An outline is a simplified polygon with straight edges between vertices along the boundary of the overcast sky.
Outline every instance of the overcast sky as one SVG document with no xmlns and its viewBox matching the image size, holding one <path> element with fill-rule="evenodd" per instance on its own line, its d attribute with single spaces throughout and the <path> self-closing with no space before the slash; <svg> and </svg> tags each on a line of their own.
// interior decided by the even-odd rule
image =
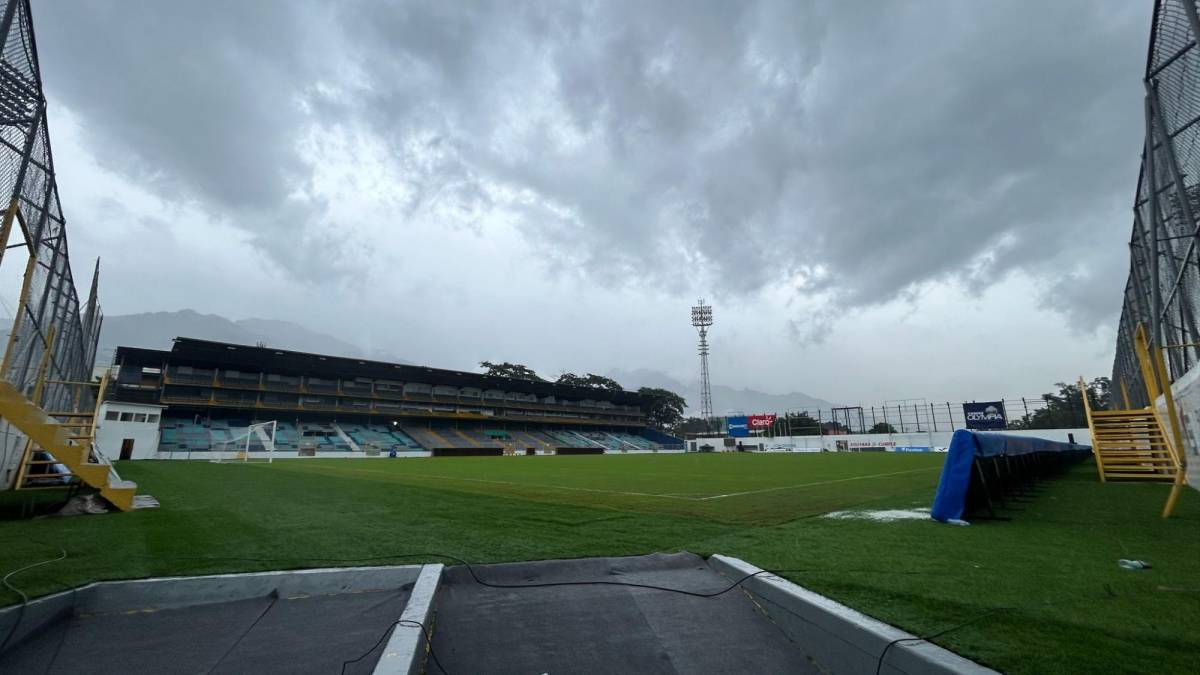
<svg viewBox="0 0 1200 675">
<path fill-rule="evenodd" d="M 1141 136 L 1141 90 L 1151 1 L 697 2 L 192 2 L 36 2 L 34 15 L 60 186 L 76 274 L 86 278 L 90 256 L 102 256 L 102 299 L 108 314 L 189 308 L 227 316 L 286 319 L 424 364 L 468 369 L 481 359 L 525 362 L 544 374 L 646 368 L 693 380 L 697 365 L 688 307 L 701 295 L 714 304 L 712 374 L 720 383 L 869 404 L 891 398 L 968 399 L 1039 394 L 1059 379 L 1110 374 Z"/>
</svg>

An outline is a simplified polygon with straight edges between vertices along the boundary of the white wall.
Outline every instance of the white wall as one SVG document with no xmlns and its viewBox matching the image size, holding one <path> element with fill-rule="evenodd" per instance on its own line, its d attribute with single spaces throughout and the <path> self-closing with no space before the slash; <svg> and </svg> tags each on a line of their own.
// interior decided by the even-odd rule
<svg viewBox="0 0 1200 675">
<path fill-rule="evenodd" d="M 772 438 L 753 437 L 734 439 L 735 443 L 740 440 L 747 449 L 758 450 L 760 444 L 764 450 L 803 452 L 808 451 L 839 451 L 839 440 L 845 444 L 845 449 L 853 451 L 863 447 L 883 447 L 887 452 L 905 448 L 924 449 L 915 451 L 943 451 L 948 448 L 953 432 L 949 431 L 915 433 L 826 435 L 822 436 L 779 436 Z M 1090 432 L 1087 428 L 1079 429 L 1056 429 L 1021 431 L 1014 430 L 1001 432 L 1006 434 L 1066 442 L 1072 433 L 1077 444 L 1091 444 Z M 694 441 L 698 445 L 713 445 L 718 452 L 724 449 L 735 450 L 737 446 L 725 449 L 723 437 L 688 440 L 688 450 Z M 1196 391 L 1200 395 L 1200 385 Z"/>
<path fill-rule="evenodd" d="M 102 404 L 96 430 L 96 444 L 101 453 L 111 460 L 119 459 L 123 441 L 128 438 L 133 440 L 133 452 L 132 459 L 153 459 L 157 452 L 159 436 L 159 420 L 164 406 L 107 401 Z M 117 419 L 109 419 L 114 413 Z"/>
<path fill-rule="evenodd" d="M 1175 400 L 1184 439 L 1184 455 L 1187 466 L 1187 482 L 1194 488 L 1200 491 L 1200 363 L 1177 380 L 1172 387 L 1172 394 Z M 1164 396 L 1160 396 L 1156 403 L 1164 425 L 1169 425 Z M 1167 428 L 1167 434 L 1172 432 Z"/>
</svg>

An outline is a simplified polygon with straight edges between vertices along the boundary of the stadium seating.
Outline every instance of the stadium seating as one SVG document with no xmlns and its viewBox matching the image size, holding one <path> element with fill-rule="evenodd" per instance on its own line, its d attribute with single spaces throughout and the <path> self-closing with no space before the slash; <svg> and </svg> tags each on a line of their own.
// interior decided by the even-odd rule
<svg viewBox="0 0 1200 675">
<path fill-rule="evenodd" d="M 596 443 L 576 432 L 563 430 L 557 430 L 555 431 L 548 431 L 544 433 L 554 439 L 559 447 L 596 447 Z"/>
<path fill-rule="evenodd" d="M 299 422 L 276 421 L 275 450 L 292 454 L 311 441 L 319 452 L 351 452 L 355 450 L 338 432 L 339 428 L 362 452 L 373 446 L 384 452 L 406 452 L 436 449 L 461 449 L 498 450 L 512 447 L 522 452 L 531 448 L 542 452 L 558 448 L 603 449 L 607 451 L 657 450 L 667 445 L 658 439 L 673 439 L 661 434 L 657 437 L 620 432 L 557 430 L 533 431 L 526 430 L 429 428 L 343 422 L 331 423 L 305 421 Z M 159 452 L 203 452 L 212 449 L 213 445 L 236 438 L 248 425 L 265 420 L 231 418 L 207 420 L 190 417 L 162 417 L 160 424 Z"/>
<path fill-rule="evenodd" d="M 349 436 L 364 450 L 371 446 L 377 447 L 386 453 L 394 449 L 399 452 L 423 449 L 418 443 L 398 429 L 390 428 L 384 425 L 369 425 L 345 423 L 339 423 L 340 428 Z"/>
<path fill-rule="evenodd" d="M 473 447 L 496 448 L 500 448 L 504 447 L 503 442 L 486 434 L 482 430 L 457 429 L 457 433 L 468 441 Z"/>
<path fill-rule="evenodd" d="M 577 433 L 595 444 L 602 445 L 605 449 L 615 451 L 620 449 L 622 443 L 617 439 L 604 432 L 584 431 Z"/>
<path fill-rule="evenodd" d="M 624 448 L 628 449 L 647 450 L 657 450 L 659 445 L 647 439 L 639 436 L 621 432 L 609 432 L 607 435 L 619 442 L 618 449 Z"/>
<path fill-rule="evenodd" d="M 441 447 L 455 447 L 455 444 L 433 431 L 419 427 L 404 427 L 403 432 L 413 439 L 420 445 L 426 449 L 431 450 Z"/>
<path fill-rule="evenodd" d="M 517 443 L 519 447 L 547 450 L 553 449 L 559 445 L 559 441 L 539 432 L 514 431 L 509 433 L 513 442 Z"/>
<path fill-rule="evenodd" d="M 640 436 L 649 440 L 663 447 L 670 448 L 683 448 L 685 444 L 684 440 L 656 430 L 647 428 L 640 431 Z"/>
</svg>

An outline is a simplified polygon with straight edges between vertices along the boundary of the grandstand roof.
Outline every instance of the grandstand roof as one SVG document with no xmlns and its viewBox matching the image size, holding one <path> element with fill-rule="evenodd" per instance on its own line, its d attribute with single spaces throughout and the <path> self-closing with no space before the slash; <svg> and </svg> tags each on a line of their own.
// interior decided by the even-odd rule
<svg viewBox="0 0 1200 675">
<path fill-rule="evenodd" d="M 493 376 L 470 372 L 293 351 L 273 348 L 177 337 L 170 351 L 120 346 L 116 350 L 114 362 L 156 367 L 165 363 L 198 367 L 266 371 L 286 375 L 305 375 L 319 377 L 361 377 L 464 387 L 476 387 L 567 398 L 607 400 L 617 404 L 643 405 L 643 397 L 634 392 L 614 392 L 545 382 Z"/>
</svg>

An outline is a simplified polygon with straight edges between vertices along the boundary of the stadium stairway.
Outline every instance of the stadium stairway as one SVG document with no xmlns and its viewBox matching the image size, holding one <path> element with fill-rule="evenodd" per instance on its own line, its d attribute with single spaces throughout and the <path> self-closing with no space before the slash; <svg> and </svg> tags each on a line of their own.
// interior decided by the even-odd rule
<svg viewBox="0 0 1200 675">
<path fill-rule="evenodd" d="M 330 424 L 331 427 L 340 439 L 354 452 L 363 452 L 363 448 L 335 422 Z"/>
<path fill-rule="evenodd" d="M 1149 406 L 1137 409 L 1129 407 L 1128 392 L 1123 390 L 1126 409 L 1092 410 L 1087 387 L 1081 376 L 1079 382 L 1100 480 L 1139 481 L 1169 483 L 1173 486 L 1162 512 L 1163 518 L 1170 517 L 1185 482 L 1183 439 L 1170 386 L 1158 391 L 1157 382 L 1168 382 L 1162 348 L 1149 346 L 1143 325 L 1139 324 L 1135 332 L 1135 349 L 1142 372 Z M 1164 398 L 1172 434 L 1168 434 L 1156 407 L 1159 396 Z"/>
<path fill-rule="evenodd" d="M 93 458 L 91 434 L 83 435 L 78 430 L 80 425 L 60 422 L 36 405 L 6 381 L 0 381 L 0 415 L 24 434 L 43 451 L 52 456 L 54 460 L 41 460 L 48 463 L 64 465 L 70 473 L 84 484 L 98 490 L 101 496 L 122 511 L 133 510 L 137 487 L 135 483 L 121 479 L 110 464 L 97 453 Z"/>
<path fill-rule="evenodd" d="M 1173 482 L 1180 473 L 1180 466 L 1166 434 L 1154 411 L 1148 408 L 1139 410 L 1089 411 L 1089 425 L 1101 480 L 1139 480 Z"/>
</svg>

